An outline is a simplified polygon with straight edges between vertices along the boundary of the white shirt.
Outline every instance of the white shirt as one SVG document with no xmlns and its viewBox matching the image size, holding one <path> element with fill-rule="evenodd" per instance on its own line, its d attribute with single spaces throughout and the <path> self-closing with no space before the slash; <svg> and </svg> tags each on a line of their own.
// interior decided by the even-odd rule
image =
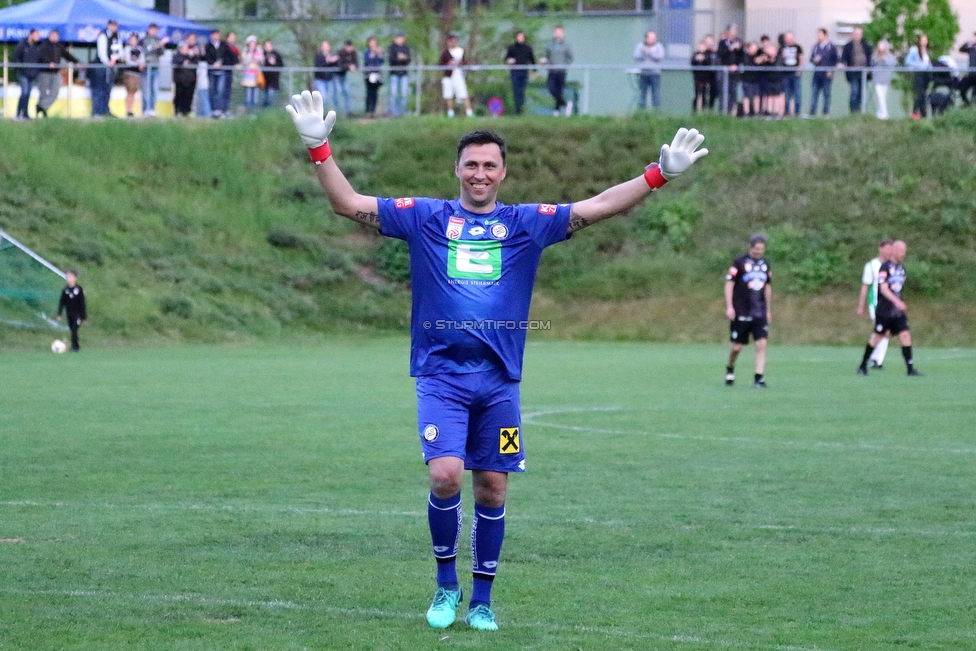
<svg viewBox="0 0 976 651">
<path fill-rule="evenodd" d="M 867 303 L 871 308 L 875 308 L 878 302 L 879 284 L 879 274 L 882 263 L 879 258 L 874 258 L 865 264 L 862 275 L 862 284 L 871 286 L 867 298 Z"/>
</svg>

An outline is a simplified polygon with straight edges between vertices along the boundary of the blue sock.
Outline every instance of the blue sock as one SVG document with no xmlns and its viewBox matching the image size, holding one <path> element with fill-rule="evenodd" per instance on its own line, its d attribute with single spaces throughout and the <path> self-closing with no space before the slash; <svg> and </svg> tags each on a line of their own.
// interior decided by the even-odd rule
<svg viewBox="0 0 976 651">
<path fill-rule="evenodd" d="M 461 495 L 459 491 L 457 494 L 445 499 L 437 498 L 432 492 L 429 496 L 428 511 L 428 518 L 434 554 L 437 564 L 437 585 L 446 589 L 457 590 L 459 585 L 456 570 L 456 560 L 459 544 L 462 522 L 462 514 Z"/>
<path fill-rule="evenodd" d="M 473 524 L 471 545 L 473 558 L 473 587 L 471 599 L 471 607 L 480 604 L 491 606 L 491 590 L 499 559 L 505 531 L 505 506 L 493 508 L 475 504 L 475 515 Z"/>
</svg>

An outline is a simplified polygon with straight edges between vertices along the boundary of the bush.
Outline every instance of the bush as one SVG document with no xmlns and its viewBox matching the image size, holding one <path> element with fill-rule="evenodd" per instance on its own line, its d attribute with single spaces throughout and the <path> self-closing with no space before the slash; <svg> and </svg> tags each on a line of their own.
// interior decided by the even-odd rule
<svg viewBox="0 0 976 651">
<path fill-rule="evenodd" d="M 167 315 L 172 315 L 184 319 L 188 319 L 192 316 L 193 306 L 190 300 L 181 296 L 170 296 L 160 299 L 159 303 L 162 314 Z"/>
<path fill-rule="evenodd" d="M 390 281 L 404 283 L 409 281 L 410 273 L 410 264 L 409 249 L 405 241 L 392 238 L 385 238 L 377 248 L 375 256 L 376 269 L 379 274 Z"/>
</svg>

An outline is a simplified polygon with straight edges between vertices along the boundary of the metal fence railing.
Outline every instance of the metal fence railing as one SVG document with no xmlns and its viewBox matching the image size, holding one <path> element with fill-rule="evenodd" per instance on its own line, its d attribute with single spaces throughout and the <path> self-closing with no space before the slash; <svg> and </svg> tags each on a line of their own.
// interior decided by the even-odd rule
<svg viewBox="0 0 976 651">
<path fill-rule="evenodd" d="M 815 89 L 813 68 L 740 68 L 737 75 L 722 67 L 695 67 L 672 63 L 661 66 L 658 107 L 653 107 L 652 98 L 647 96 L 648 108 L 672 115 L 690 115 L 696 93 L 694 75 L 711 75 L 704 109 L 729 113 L 750 89 L 743 84 L 744 73 L 755 72 L 780 78 L 796 76 L 800 113 L 808 114 Z M 573 114 L 624 115 L 639 110 L 642 72 L 631 65 L 575 64 L 567 67 L 567 95 Z M 833 79 L 818 93 L 818 113 L 837 117 L 853 111 L 874 112 L 878 107 L 872 68 L 831 69 Z M 500 64 L 464 67 L 468 89 L 478 114 L 489 114 L 489 100 L 511 113 L 512 99 L 509 72 L 514 68 Z M 86 118 L 90 113 L 90 93 L 84 79 L 94 69 L 90 66 L 63 65 L 60 71 L 61 87 L 48 115 Z M 414 65 L 408 70 L 408 114 L 438 113 L 444 110 L 439 81 L 447 67 Z M 525 112 L 552 115 L 554 104 L 546 85 L 547 69 L 543 66 L 517 66 L 530 72 Z M 313 87 L 314 67 L 289 67 L 275 69 L 280 75 L 280 90 L 271 96 L 270 106 L 281 107 L 290 95 Z M 967 73 L 976 81 L 976 70 L 961 69 L 953 73 L 949 70 L 930 70 L 927 92 L 948 96 L 948 109 L 962 104 L 957 84 Z M 892 84 L 887 101 L 892 118 L 908 115 L 914 98 L 908 96 L 914 70 L 904 67 L 886 69 L 905 82 Z M 5 117 L 14 117 L 21 90 L 16 72 L 38 67 L 8 64 L 4 66 L 0 99 Z M 158 78 L 157 116 L 171 115 L 174 91 L 172 66 L 161 65 Z M 366 87 L 363 70 L 349 72 L 346 78 L 351 114 L 364 114 Z M 232 115 L 247 113 L 242 71 L 236 69 L 232 74 L 230 106 Z M 377 115 L 387 114 L 390 103 L 390 76 L 383 68 Z M 126 90 L 117 85 L 113 90 L 111 107 L 117 116 Z M 853 106 L 851 100 L 853 85 L 846 78 L 850 72 L 863 90 Z M 254 111 L 264 108 L 267 90 L 255 91 L 258 97 Z M 327 106 L 345 113 L 345 105 L 333 97 Z M 32 113 L 38 92 L 35 85 L 29 105 Z M 829 90 L 828 109 L 824 111 L 823 90 Z M 200 105 L 194 102 L 194 113 L 199 113 Z M 135 101 L 138 116 L 140 101 Z"/>
</svg>

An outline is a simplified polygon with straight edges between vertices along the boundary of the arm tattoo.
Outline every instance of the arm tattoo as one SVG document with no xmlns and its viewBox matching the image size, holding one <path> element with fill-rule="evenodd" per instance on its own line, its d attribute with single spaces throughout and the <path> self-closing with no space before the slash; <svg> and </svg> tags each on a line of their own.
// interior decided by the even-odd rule
<svg viewBox="0 0 976 651">
<path fill-rule="evenodd" d="M 593 222 L 576 214 L 575 212 L 571 212 L 567 234 L 570 234 L 580 230 L 592 224 Z"/>
<path fill-rule="evenodd" d="M 380 223 L 378 213 L 372 212 L 358 211 L 353 217 L 354 220 L 365 225 L 380 228 Z"/>
</svg>

